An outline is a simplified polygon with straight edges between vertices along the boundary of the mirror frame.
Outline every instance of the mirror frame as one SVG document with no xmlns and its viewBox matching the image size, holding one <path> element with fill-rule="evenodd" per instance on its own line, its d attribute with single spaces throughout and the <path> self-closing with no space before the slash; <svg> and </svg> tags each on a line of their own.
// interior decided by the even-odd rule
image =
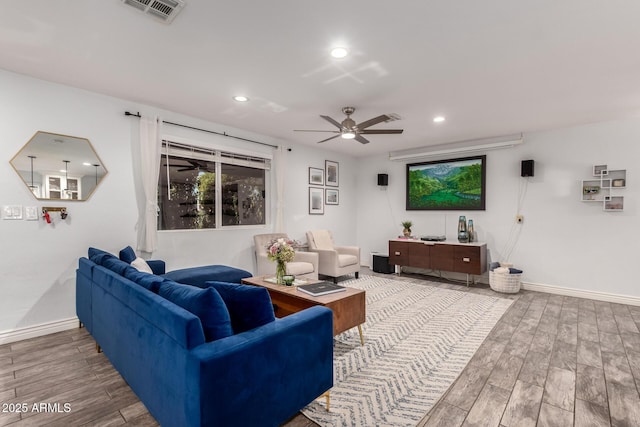
<svg viewBox="0 0 640 427">
<path fill-rule="evenodd" d="M 88 138 L 62 134 L 45 131 L 37 131 L 20 149 L 11 159 L 9 162 L 16 173 L 25 186 L 29 191 L 37 200 L 73 202 L 87 201 L 93 194 L 109 173 L 106 167 Z M 44 136 L 49 136 L 52 143 L 67 143 L 71 142 L 86 143 L 88 148 L 94 157 L 91 164 L 85 161 L 82 165 L 86 167 L 91 166 L 95 167 L 96 184 L 85 197 L 80 189 L 78 198 L 71 197 L 63 198 L 62 193 L 60 198 L 40 197 L 34 193 L 35 184 L 27 182 L 22 173 L 38 171 L 32 167 L 22 168 L 18 169 L 16 165 L 21 156 L 25 156 L 29 157 L 39 153 L 39 144 L 34 150 L 34 147 L 28 148 L 33 143 Z M 38 185 L 40 186 L 40 196 L 46 196 L 44 185 L 45 177 L 50 175 L 55 169 L 54 168 L 40 168 L 41 180 Z M 63 154 L 61 158 L 55 160 L 60 162 L 64 170 L 55 170 L 58 174 L 64 174 L 60 178 L 71 179 L 67 174 L 70 161 L 62 158 L 71 154 Z M 51 158 L 48 151 L 42 154 L 34 156 L 34 159 L 40 158 L 47 159 Z M 99 166 L 105 172 L 98 176 L 98 170 Z M 81 183 L 77 182 L 78 187 L 82 188 Z M 83 178 L 89 174 L 79 175 Z M 74 178 L 78 176 L 76 172 Z M 64 191 L 72 192 L 66 189 Z M 60 189 L 60 193 L 64 190 Z"/>
</svg>

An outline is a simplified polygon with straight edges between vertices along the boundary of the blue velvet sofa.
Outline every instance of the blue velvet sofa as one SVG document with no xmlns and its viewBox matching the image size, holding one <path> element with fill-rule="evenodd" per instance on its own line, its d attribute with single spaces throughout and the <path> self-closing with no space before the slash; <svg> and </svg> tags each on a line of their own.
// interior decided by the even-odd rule
<svg viewBox="0 0 640 427">
<path fill-rule="evenodd" d="M 332 311 L 323 307 L 314 307 L 280 319 L 275 319 L 268 292 L 261 288 L 223 281 L 197 281 L 196 285 L 182 284 L 164 276 L 164 263 L 160 260 L 147 262 L 155 274 L 143 273 L 112 254 L 91 247 L 88 258 L 80 258 L 76 279 L 76 304 L 78 317 L 114 366 L 161 425 L 170 426 L 277 426 L 296 414 L 302 408 L 333 386 L 333 356 Z"/>
</svg>

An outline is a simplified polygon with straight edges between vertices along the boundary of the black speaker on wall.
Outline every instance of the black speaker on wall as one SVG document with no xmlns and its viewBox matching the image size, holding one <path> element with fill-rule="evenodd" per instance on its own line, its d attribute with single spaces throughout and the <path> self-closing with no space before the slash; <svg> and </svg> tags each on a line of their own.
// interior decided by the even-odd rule
<svg viewBox="0 0 640 427">
<path fill-rule="evenodd" d="M 521 163 L 521 177 L 533 177 L 534 175 L 534 160 L 523 160 Z"/>
<path fill-rule="evenodd" d="M 387 186 L 388 184 L 388 174 L 378 174 L 378 185 L 381 186 Z"/>
</svg>

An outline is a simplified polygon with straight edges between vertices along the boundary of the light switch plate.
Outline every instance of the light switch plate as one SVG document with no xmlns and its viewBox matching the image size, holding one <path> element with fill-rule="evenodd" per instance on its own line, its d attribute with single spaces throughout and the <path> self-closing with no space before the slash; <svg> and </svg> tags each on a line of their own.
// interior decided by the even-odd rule
<svg viewBox="0 0 640 427">
<path fill-rule="evenodd" d="M 28 206 L 26 207 L 25 208 L 25 219 L 29 221 L 34 221 L 39 219 L 37 206 Z"/>
<path fill-rule="evenodd" d="M 3 218 L 6 220 L 19 220 L 23 219 L 22 206 L 23 205 L 7 205 L 3 206 Z"/>
</svg>

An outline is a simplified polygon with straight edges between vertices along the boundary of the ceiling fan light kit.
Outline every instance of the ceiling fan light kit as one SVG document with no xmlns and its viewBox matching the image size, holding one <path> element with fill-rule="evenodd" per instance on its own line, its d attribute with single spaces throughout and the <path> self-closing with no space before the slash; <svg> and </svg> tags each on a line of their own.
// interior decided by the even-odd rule
<svg viewBox="0 0 640 427">
<path fill-rule="evenodd" d="M 355 112 L 355 107 L 343 107 L 342 112 L 347 116 L 341 123 L 328 116 L 322 115 L 319 116 L 339 129 L 332 131 L 318 130 L 293 130 L 299 132 L 327 132 L 336 133 L 336 135 L 317 142 L 320 143 L 331 140 L 340 136 L 344 139 L 354 139 L 363 144 L 371 142 L 361 135 L 382 134 L 401 134 L 404 129 L 367 129 L 371 126 L 384 122 L 399 120 L 400 116 L 394 113 L 386 114 L 381 115 L 357 124 L 350 116 Z"/>
</svg>

